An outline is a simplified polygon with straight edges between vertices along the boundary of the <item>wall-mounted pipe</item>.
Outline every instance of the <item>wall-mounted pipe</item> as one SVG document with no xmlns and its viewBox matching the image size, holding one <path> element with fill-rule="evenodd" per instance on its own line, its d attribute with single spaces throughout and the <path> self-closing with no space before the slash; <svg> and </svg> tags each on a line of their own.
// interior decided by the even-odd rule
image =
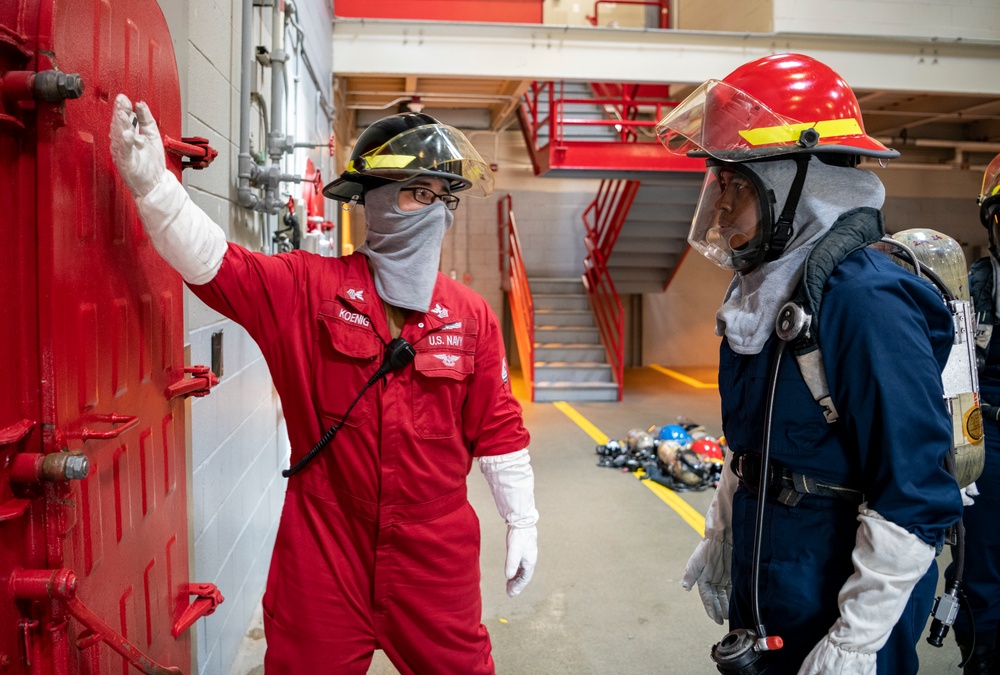
<svg viewBox="0 0 1000 675">
<path fill-rule="evenodd" d="M 240 205 L 249 209 L 260 210 L 260 201 L 251 188 L 258 175 L 258 167 L 251 157 L 249 151 L 252 78 L 256 65 L 252 32 L 253 28 L 253 0 L 242 0 L 241 42 L 240 125 L 237 188 L 237 197 Z"/>
</svg>

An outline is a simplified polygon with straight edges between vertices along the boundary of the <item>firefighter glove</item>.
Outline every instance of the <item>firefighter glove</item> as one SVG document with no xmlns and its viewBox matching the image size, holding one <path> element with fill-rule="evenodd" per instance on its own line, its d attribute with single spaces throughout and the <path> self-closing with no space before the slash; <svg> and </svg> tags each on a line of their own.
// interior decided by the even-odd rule
<svg viewBox="0 0 1000 675">
<path fill-rule="evenodd" d="M 840 616 L 824 638 L 814 647 L 801 666 L 798 675 L 825 675 L 831 673 L 846 675 L 876 675 L 876 653 L 885 645 L 893 628 L 900 619 L 913 589 L 930 567 L 935 555 L 935 548 L 862 504 L 858 518 L 860 523 L 852 556 L 855 571 L 842 587 L 838 597 Z"/>
<path fill-rule="evenodd" d="M 739 481 L 729 466 L 733 454 L 727 451 L 717 490 L 705 518 L 705 534 L 687 562 L 682 580 L 682 586 L 689 591 L 697 584 L 700 596 L 708 616 L 718 624 L 722 624 L 728 619 L 731 588 L 732 534 L 732 499 Z"/>
<path fill-rule="evenodd" d="M 512 597 L 520 593 L 532 578 L 538 554 L 536 525 L 538 516 L 534 500 L 534 481 L 528 448 L 507 454 L 479 458 L 480 468 L 489 485 L 500 514 L 507 524 L 507 553 L 505 563 L 505 576 L 507 580 L 507 594 Z"/>
</svg>

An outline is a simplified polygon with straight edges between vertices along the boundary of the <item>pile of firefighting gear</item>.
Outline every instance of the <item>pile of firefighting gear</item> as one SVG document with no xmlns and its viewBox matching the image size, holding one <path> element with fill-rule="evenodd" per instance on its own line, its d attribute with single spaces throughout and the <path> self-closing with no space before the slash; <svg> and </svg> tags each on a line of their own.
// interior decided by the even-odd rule
<svg viewBox="0 0 1000 675">
<path fill-rule="evenodd" d="M 617 468 L 623 471 L 640 472 L 642 480 L 650 480 L 676 491 L 697 491 L 716 486 L 721 476 L 725 446 L 724 439 L 717 439 L 709 435 L 702 426 L 687 421 L 658 427 L 654 425 L 646 430 L 635 428 L 628 431 L 624 440 L 609 440 L 606 444 L 596 446 L 599 467 Z"/>
</svg>

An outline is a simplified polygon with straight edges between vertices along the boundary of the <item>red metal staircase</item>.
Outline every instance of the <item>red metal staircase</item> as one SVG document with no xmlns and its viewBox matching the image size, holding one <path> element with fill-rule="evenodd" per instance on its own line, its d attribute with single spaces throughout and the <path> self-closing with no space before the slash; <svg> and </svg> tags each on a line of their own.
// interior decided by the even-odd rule
<svg viewBox="0 0 1000 675">
<path fill-rule="evenodd" d="M 666 152 L 655 137 L 654 126 L 672 107 L 667 86 L 610 83 L 534 82 L 524 96 L 517 112 L 536 176 L 603 178 L 597 196 L 584 213 L 586 254 L 583 281 L 620 398 L 624 367 L 624 312 L 619 293 L 663 292 L 687 250 L 686 233 L 697 197 L 704 160 L 676 156 Z M 616 254 L 616 244 L 626 249 Z"/>
</svg>

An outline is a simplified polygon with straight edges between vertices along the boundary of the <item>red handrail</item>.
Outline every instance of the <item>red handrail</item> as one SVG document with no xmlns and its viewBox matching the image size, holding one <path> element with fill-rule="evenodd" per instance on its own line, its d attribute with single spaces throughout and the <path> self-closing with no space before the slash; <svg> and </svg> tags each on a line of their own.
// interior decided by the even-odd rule
<svg viewBox="0 0 1000 675">
<path fill-rule="evenodd" d="M 596 323 L 617 383 L 617 400 L 621 401 L 623 390 L 624 360 L 624 314 L 623 307 L 606 265 L 606 260 L 589 236 L 584 238 L 588 251 L 588 255 L 584 262 L 585 270 L 582 278 L 590 300 Z"/>
<path fill-rule="evenodd" d="M 588 236 L 601 252 L 605 261 L 609 258 L 640 186 L 640 180 L 602 180 L 597 196 L 584 212 L 582 216 Z"/>
<path fill-rule="evenodd" d="M 507 292 L 518 353 L 521 364 L 522 375 L 528 388 L 530 400 L 534 401 L 534 313 L 533 302 L 512 207 L 512 196 L 508 193 L 498 201 L 498 226 L 500 257 L 500 270 L 503 289 Z"/>
<path fill-rule="evenodd" d="M 565 141 L 565 126 L 598 127 L 615 127 L 617 132 L 615 140 L 603 139 L 607 142 L 641 142 L 658 143 L 655 139 L 640 141 L 638 129 L 652 129 L 677 103 L 663 98 L 642 98 L 635 95 L 639 85 L 629 84 L 614 85 L 620 90 L 619 94 L 609 93 L 601 96 L 568 98 L 563 95 L 563 81 L 558 81 L 560 91 L 556 92 L 556 82 L 542 82 L 534 81 L 521 99 L 522 113 L 527 120 L 530 134 L 525 138 L 532 152 L 540 150 L 539 135 L 540 129 L 548 129 L 548 143 L 556 142 L 557 147 Z M 567 117 L 565 111 L 566 106 L 575 104 L 601 106 L 614 111 L 615 115 L 604 119 L 591 119 Z M 594 83 L 591 88 L 597 93 L 611 92 L 614 88 L 609 83 Z M 652 109 L 652 119 L 636 119 L 640 107 Z M 548 103 L 548 113 L 540 118 L 540 107 Z"/>
<path fill-rule="evenodd" d="M 658 28 L 662 29 L 666 29 L 670 28 L 669 4 L 669 0 L 646 1 L 634 0 L 596 0 L 594 4 L 594 11 L 593 16 L 587 15 L 586 19 L 590 22 L 592 26 L 598 26 L 598 13 L 599 5 L 604 4 L 627 5 L 639 5 L 660 7 Z"/>
</svg>

